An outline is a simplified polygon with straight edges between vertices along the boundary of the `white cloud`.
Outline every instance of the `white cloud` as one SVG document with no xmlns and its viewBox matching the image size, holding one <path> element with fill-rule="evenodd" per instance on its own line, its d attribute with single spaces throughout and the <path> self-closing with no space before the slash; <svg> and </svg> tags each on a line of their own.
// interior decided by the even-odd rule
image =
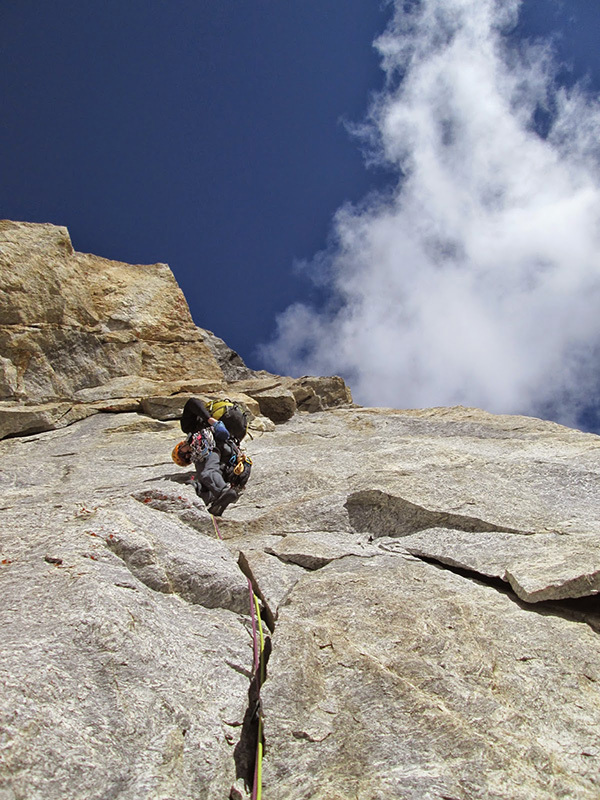
<svg viewBox="0 0 600 800">
<path fill-rule="evenodd" d="M 570 91 L 556 87 L 550 44 L 523 45 L 506 35 L 516 21 L 520 3 L 516 0 L 423 0 L 404 13 L 402 0 L 396 0 L 395 14 L 385 34 L 377 42 L 388 84 L 375 103 L 362 133 L 371 144 L 371 155 L 397 171 L 397 186 L 385 195 L 367 197 L 361 206 L 341 208 L 334 219 L 331 246 L 314 261 L 326 274 L 332 302 L 324 311 L 296 303 L 279 316 L 277 337 L 262 352 L 281 372 L 344 374 L 358 403 L 402 407 L 465 404 L 500 412 L 552 413 L 563 421 L 574 422 L 579 407 L 595 400 L 597 359 L 600 346 L 600 116 L 599 103 L 576 88 Z M 551 126 L 545 139 L 536 132 L 533 119 L 541 112 L 547 114 Z"/>
</svg>

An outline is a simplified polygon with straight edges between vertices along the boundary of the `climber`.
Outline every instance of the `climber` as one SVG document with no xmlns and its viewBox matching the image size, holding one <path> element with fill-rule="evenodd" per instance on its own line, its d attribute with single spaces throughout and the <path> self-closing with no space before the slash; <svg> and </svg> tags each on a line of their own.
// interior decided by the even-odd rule
<svg viewBox="0 0 600 800">
<path fill-rule="evenodd" d="M 240 443 L 246 434 L 248 425 L 247 413 L 241 405 L 228 399 L 214 400 L 205 402 L 191 397 L 185 404 L 181 419 L 181 429 L 188 434 L 204 430 L 209 425 L 215 434 L 215 445 L 220 455 L 220 466 L 224 480 L 232 485 L 239 494 L 244 488 L 249 478 L 252 463 L 250 458 L 241 450 Z M 226 432 L 220 427 L 220 423 L 225 424 Z"/>
<path fill-rule="evenodd" d="M 196 398 L 190 398 L 185 405 L 181 421 L 181 428 L 189 437 L 174 448 L 172 455 L 174 461 L 181 466 L 185 466 L 193 462 L 196 469 L 196 476 L 193 484 L 198 494 L 208 507 L 209 513 L 219 517 L 230 503 L 236 502 L 249 477 L 252 462 L 242 451 L 236 438 L 231 435 L 224 422 L 213 417 L 204 403 Z M 235 416 L 231 425 L 241 437 L 246 433 L 245 416 L 243 431 Z"/>
<path fill-rule="evenodd" d="M 187 466 L 193 462 L 196 470 L 196 476 L 192 482 L 197 493 L 208 507 L 209 512 L 215 516 L 220 516 L 228 504 L 238 499 L 238 494 L 224 478 L 221 469 L 221 461 L 220 452 L 216 449 L 215 435 L 212 426 L 208 426 L 201 431 L 189 434 L 188 438 L 177 444 L 172 453 L 173 460 L 180 466 Z M 220 435 L 228 435 L 222 423 L 217 423 L 220 427 L 219 431 Z"/>
</svg>

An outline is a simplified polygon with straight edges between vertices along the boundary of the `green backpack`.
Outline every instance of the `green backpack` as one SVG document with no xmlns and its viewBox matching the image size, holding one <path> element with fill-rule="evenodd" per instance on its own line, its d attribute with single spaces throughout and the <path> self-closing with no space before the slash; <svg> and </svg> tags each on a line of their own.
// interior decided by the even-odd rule
<svg viewBox="0 0 600 800">
<path fill-rule="evenodd" d="M 207 409 L 213 418 L 219 420 L 224 423 L 229 433 L 239 444 L 247 433 L 248 423 L 248 416 L 242 405 L 227 398 L 219 400 L 213 400 L 206 403 Z"/>
</svg>

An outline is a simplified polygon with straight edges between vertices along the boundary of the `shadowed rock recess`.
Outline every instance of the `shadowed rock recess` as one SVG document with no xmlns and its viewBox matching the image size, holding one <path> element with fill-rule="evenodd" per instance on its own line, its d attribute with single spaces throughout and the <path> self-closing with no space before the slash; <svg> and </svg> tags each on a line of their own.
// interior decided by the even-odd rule
<svg viewBox="0 0 600 800">
<path fill-rule="evenodd" d="M 272 651 L 262 692 L 265 737 L 264 800 L 431 800 L 600 798 L 600 438 L 531 418 L 493 415 L 466 407 L 406 411 L 355 407 L 340 378 L 293 379 L 250 371 L 218 337 L 197 327 L 167 266 L 135 267 L 73 252 L 66 228 L 0 222 L 0 264 L 3 288 L 0 322 L 0 486 L 0 621 L 0 800 L 101 800 L 193 800 L 249 796 L 252 773 L 252 642 L 247 577 L 260 599 Z M 242 397 L 254 415 L 247 450 L 255 462 L 247 491 L 218 524 L 223 540 L 217 540 L 211 519 L 169 452 L 180 436 L 177 418 L 189 393 Z"/>
</svg>

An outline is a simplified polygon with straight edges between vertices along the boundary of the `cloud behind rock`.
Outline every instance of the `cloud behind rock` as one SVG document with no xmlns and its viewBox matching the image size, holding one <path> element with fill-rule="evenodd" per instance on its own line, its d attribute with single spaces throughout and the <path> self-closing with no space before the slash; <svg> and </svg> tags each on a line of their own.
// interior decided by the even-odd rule
<svg viewBox="0 0 600 800">
<path fill-rule="evenodd" d="M 391 23 L 376 43 L 388 81 L 359 131 L 368 146 L 368 158 L 386 165 L 396 175 L 395 185 L 358 205 L 341 207 L 334 218 L 330 245 L 310 266 L 326 284 L 330 302 L 323 308 L 292 304 L 278 319 L 277 337 L 263 349 L 263 355 L 284 372 L 341 374 L 350 381 L 356 401 L 368 404 L 411 407 L 454 404 L 477 405 L 492 411 L 551 414 L 563 422 L 575 423 L 580 410 L 591 403 L 598 387 L 595 372 L 600 334 L 599 158 L 600 104 L 580 87 L 560 87 L 551 42 L 520 42 L 513 33 L 521 3 L 490 0 L 423 0 L 406 11 L 398 0 Z"/>
</svg>

